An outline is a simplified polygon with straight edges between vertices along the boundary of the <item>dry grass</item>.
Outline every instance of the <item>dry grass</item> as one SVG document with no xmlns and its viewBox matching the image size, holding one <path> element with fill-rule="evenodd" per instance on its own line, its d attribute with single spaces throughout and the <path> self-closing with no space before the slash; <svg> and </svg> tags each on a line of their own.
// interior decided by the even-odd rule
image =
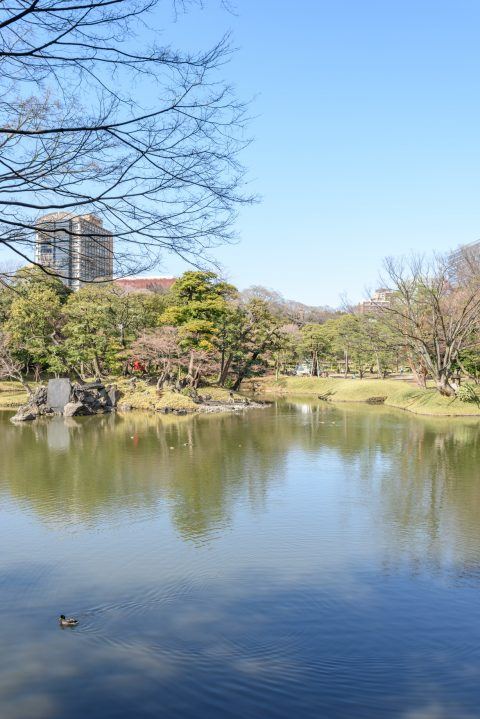
<svg viewBox="0 0 480 719">
<path fill-rule="evenodd" d="M 137 380 L 134 388 L 129 380 L 122 378 L 112 378 L 111 382 L 116 385 L 123 395 L 119 404 L 130 405 L 132 409 L 137 409 L 153 411 L 160 411 L 167 407 L 174 410 L 185 410 L 189 412 L 196 412 L 201 411 L 201 405 L 196 404 L 191 398 L 182 394 L 165 390 L 159 394 L 154 385 L 149 384 L 143 380 Z M 227 403 L 230 399 L 229 390 L 222 388 L 209 386 L 201 388 L 198 393 L 202 396 L 209 395 L 214 401 Z M 235 399 L 241 399 L 241 395 L 234 393 Z"/>
<path fill-rule="evenodd" d="M 27 393 L 19 382 L 11 381 L 0 381 L 0 409 L 15 409 L 26 403 L 28 399 Z"/>
<path fill-rule="evenodd" d="M 198 393 L 202 396 L 209 395 L 214 401 L 223 402 L 228 402 L 230 399 L 230 392 L 231 390 L 220 387 L 214 386 L 209 386 L 200 388 Z M 245 398 L 237 392 L 232 392 L 233 396 L 236 401 L 241 401 Z"/>
<path fill-rule="evenodd" d="M 133 409 L 153 411 L 159 411 L 167 407 L 174 409 L 186 410 L 191 412 L 196 411 L 197 406 L 192 399 L 181 394 L 168 391 L 158 393 L 155 386 L 148 383 L 142 380 L 137 380 L 134 387 L 128 380 L 122 378 L 112 379 L 112 384 L 116 384 L 122 395 L 119 404 L 128 405 Z"/>
<path fill-rule="evenodd" d="M 267 394 L 286 395 L 328 395 L 329 400 L 335 402 L 365 402 L 372 397 L 385 397 L 385 405 L 407 410 L 417 414 L 433 416 L 480 416 L 480 407 L 475 404 L 441 396 L 434 388 L 421 389 L 407 382 L 394 380 L 368 379 L 359 380 L 330 378 L 300 377 L 281 377 L 277 382 L 272 376 L 255 380 L 258 392 Z"/>
</svg>

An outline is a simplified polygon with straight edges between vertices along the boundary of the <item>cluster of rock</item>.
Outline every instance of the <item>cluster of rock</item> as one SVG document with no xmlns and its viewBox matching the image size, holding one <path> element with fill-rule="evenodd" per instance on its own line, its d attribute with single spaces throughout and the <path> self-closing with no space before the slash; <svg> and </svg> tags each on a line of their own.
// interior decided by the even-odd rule
<svg viewBox="0 0 480 719">
<path fill-rule="evenodd" d="M 246 409 L 264 408 L 269 405 L 267 402 L 253 401 L 246 397 L 240 399 L 231 393 L 229 401 L 221 401 L 215 400 L 209 395 L 199 396 L 201 406 L 198 411 L 205 413 L 232 412 L 240 412 Z"/>
<path fill-rule="evenodd" d="M 366 403 L 375 405 L 384 404 L 387 397 L 385 396 L 373 396 L 366 399 Z"/>
<path fill-rule="evenodd" d="M 248 409 L 256 409 L 268 407 L 270 405 L 266 402 L 250 401 L 237 402 L 231 403 L 210 401 L 202 405 L 202 407 L 198 410 L 203 413 L 237 412 L 242 412 Z"/>
<path fill-rule="evenodd" d="M 100 382 L 95 382 L 87 384 L 73 383 L 67 378 L 62 378 L 49 381 L 47 386 L 40 387 L 30 399 L 28 403 L 19 408 L 12 421 L 29 421 L 45 415 L 61 414 L 66 417 L 83 416 L 109 412 L 116 408 L 119 397 L 119 391 L 113 386 L 107 386 Z"/>
</svg>

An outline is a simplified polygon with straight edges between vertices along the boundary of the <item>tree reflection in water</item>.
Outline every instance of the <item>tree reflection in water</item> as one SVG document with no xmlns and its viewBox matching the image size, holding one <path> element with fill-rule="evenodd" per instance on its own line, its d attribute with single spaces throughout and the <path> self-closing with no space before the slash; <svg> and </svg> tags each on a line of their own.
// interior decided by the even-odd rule
<svg viewBox="0 0 480 719">
<path fill-rule="evenodd" d="M 424 418 L 376 407 L 333 406 L 295 398 L 264 411 L 254 411 L 241 416 L 219 415 L 198 417 L 170 418 L 136 413 L 77 419 L 45 419 L 21 426 L 9 424 L 7 414 L 2 414 L 0 491 L 31 506 L 45 521 L 95 524 L 108 515 L 146 511 L 165 505 L 184 539 L 199 538 L 229 523 L 236 500 L 247 501 L 254 510 L 266 505 L 269 484 L 282 482 L 289 455 L 299 449 L 304 452 L 333 452 L 348 474 L 361 476 L 363 492 L 386 532 L 394 533 L 413 563 L 426 553 L 440 562 L 454 556 L 467 564 L 477 561 L 480 542 L 480 484 L 477 479 L 480 462 L 480 435 L 477 421 Z M 286 414 L 294 414 L 294 420 L 285 421 Z"/>
<path fill-rule="evenodd" d="M 161 417 L 135 413 L 67 420 L 55 417 L 16 427 L 0 415 L 0 505 L 3 555 L 0 570 L 0 643 L 8 648 L 8 661 L 0 674 L 1 719 L 31 719 L 178 716 L 188 719 L 327 717 L 342 719 L 427 716 L 473 717 L 478 707 L 480 621 L 478 600 L 480 531 L 478 524 L 480 444 L 477 421 L 420 418 L 380 407 L 344 406 L 294 399 L 240 416 Z M 81 618 L 77 633 L 56 631 L 59 611 L 71 612 Z"/>
</svg>

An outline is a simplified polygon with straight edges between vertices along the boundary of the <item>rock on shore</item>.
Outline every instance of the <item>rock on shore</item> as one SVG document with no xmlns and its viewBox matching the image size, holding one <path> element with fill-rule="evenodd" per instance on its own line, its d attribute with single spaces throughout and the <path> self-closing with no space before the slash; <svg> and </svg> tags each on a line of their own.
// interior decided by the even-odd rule
<svg viewBox="0 0 480 719">
<path fill-rule="evenodd" d="M 62 378 L 49 381 L 47 386 L 40 387 L 27 403 L 18 409 L 11 421 L 18 422 L 33 420 L 40 416 L 59 414 L 69 417 L 90 415 L 109 412 L 116 408 L 119 397 L 118 390 L 112 386 L 106 386 L 100 382 L 95 382 L 87 384 L 73 383 L 67 378 Z"/>
<path fill-rule="evenodd" d="M 207 401 L 199 407 L 198 411 L 202 413 L 238 412 L 244 411 L 247 409 L 253 409 L 264 408 L 270 405 L 266 402 L 251 401 L 246 399 L 240 403 L 239 401 L 231 402 Z"/>
</svg>

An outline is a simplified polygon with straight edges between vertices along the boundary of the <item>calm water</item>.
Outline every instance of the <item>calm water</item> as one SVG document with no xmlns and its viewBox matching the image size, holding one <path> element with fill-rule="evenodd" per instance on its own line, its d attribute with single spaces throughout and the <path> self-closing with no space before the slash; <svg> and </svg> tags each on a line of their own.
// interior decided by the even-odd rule
<svg viewBox="0 0 480 719">
<path fill-rule="evenodd" d="M 431 421 L 379 408 L 331 407 L 299 400 L 240 416 L 210 416 L 172 420 L 133 415 L 46 421 L 15 427 L 0 413 L 0 719 L 97 719 L 167 717 L 186 719 L 272 718 L 353 719 L 470 719 L 480 716 L 480 423 L 457 420 Z M 55 621 L 60 612 L 77 615 L 81 624 L 74 630 L 61 630 Z"/>
</svg>

